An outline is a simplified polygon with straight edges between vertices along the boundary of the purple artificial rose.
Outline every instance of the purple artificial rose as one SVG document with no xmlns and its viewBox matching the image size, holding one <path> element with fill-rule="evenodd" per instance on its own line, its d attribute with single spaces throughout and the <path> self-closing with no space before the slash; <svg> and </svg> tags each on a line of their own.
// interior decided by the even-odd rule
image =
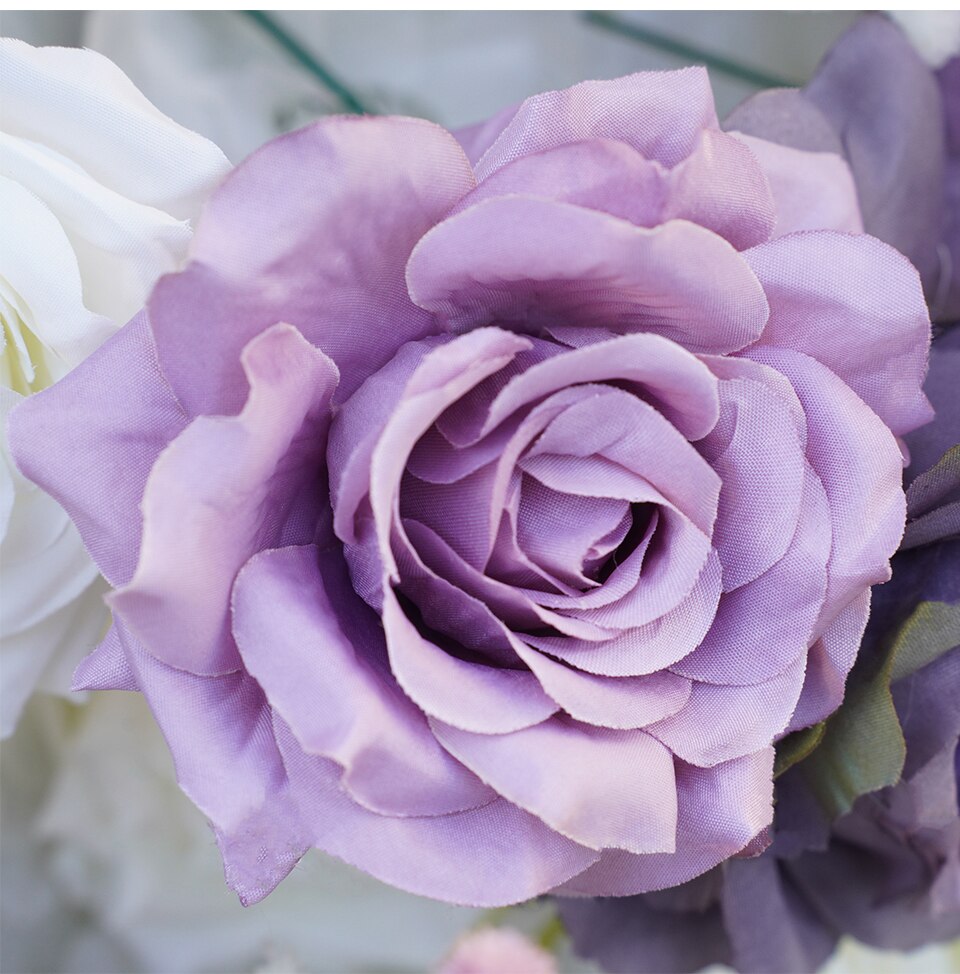
<svg viewBox="0 0 960 974">
<path fill-rule="evenodd" d="M 181 786 L 213 823 L 231 884 L 246 903 L 263 896 L 315 845 L 407 890 L 476 906 L 512 903 L 555 888 L 574 895 L 620 895 L 672 886 L 763 844 L 771 816 L 773 739 L 818 721 L 837 707 L 869 613 L 870 585 L 885 580 L 905 522 L 898 437 L 930 418 L 921 390 L 930 331 L 916 270 L 894 249 L 863 233 L 850 171 L 840 159 L 722 133 L 703 69 L 591 82 L 536 97 L 455 139 L 432 123 L 402 118 L 330 118 L 264 146 L 228 178 L 204 211 L 186 269 L 159 282 L 144 313 L 61 383 L 19 407 L 10 430 L 21 468 L 63 503 L 113 586 L 114 629 L 77 673 L 81 687 L 138 689 L 146 695 L 172 749 Z"/>
</svg>

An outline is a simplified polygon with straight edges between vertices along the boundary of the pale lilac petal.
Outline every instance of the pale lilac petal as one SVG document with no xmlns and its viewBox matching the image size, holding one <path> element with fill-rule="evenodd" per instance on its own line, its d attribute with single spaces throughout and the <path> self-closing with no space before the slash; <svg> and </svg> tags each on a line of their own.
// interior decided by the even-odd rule
<svg viewBox="0 0 960 974">
<path fill-rule="evenodd" d="M 258 333 L 278 321 L 290 322 L 337 363 L 344 377 L 337 399 L 343 402 L 366 377 L 390 360 L 403 343 L 436 332 L 430 317 L 412 305 L 404 284 L 405 263 L 416 241 L 475 185 L 469 163 L 453 137 L 436 125 L 415 118 L 328 118 L 269 142 L 233 171 L 207 204 L 194 237 L 191 263 L 183 272 L 162 279 L 149 302 L 162 370 L 191 414 L 235 412 L 246 398 L 246 384 L 239 366 L 239 351 Z"/>
<path fill-rule="evenodd" d="M 812 356 L 843 379 L 896 434 L 904 434 L 928 421 L 933 414 L 921 388 L 926 369 L 930 326 L 916 269 L 898 252 L 872 237 L 821 231 L 790 235 L 745 251 L 744 256 L 761 281 L 770 304 L 770 318 L 757 346 L 789 349 Z M 798 273 L 798 269 L 816 265 L 817 274 Z"/>
<path fill-rule="evenodd" d="M 638 581 L 634 588 L 620 599 L 607 605 L 584 610 L 579 613 L 581 618 L 603 627 L 632 628 L 644 625 L 671 612 L 692 592 L 705 568 L 712 550 L 709 539 L 672 510 L 668 508 L 662 510 L 662 515 Z"/>
<path fill-rule="evenodd" d="M 402 524 L 407 537 L 422 562 L 440 577 L 447 579 L 458 588 L 486 604 L 508 625 L 516 629 L 537 628 L 544 621 L 531 598 L 515 587 L 504 583 L 481 572 L 469 564 L 434 531 L 427 526 L 411 520 L 404 520 Z"/>
<path fill-rule="evenodd" d="M 374 447 L 384 426 L 396 407 L 410 378 L 433 348 L 449 339 L 427 339 L 421 342 L 409 342 L 401 347 L 390 362 L 365 380 L 349 399 L 337 412 L 336 420 L 331 426 L 328 441 L 326 463 L 329 472 L 331 501 L 334 511 L 334 528 L 338 537 L 349 543 L 356 539 L 354 518 L 369 490 L 370 464 Z"/>
<path fill-rule="evenodd" d="M 672 167 L 689 155 L 703 129 L 718 127 L 709 81 L 705 68 L 692 67 L 670 72 L 644 72 L 609 81 L 587 81 L 564 90 L 538 94 L 524 101 L 476 165 L 477 177 L 480 181 L 516 158 L 563 144 L 597 138 L 608 138 L 624 142 L 645 156 Z"/>
<path fill-rule="evenodd" d="M 489 408 L 489 415 L 480 435 L 485 435 L 521 406 L 558 390 L 573 393 L 568 387 L 574 375 L 578 386 L 587 383 L 621 380 L 636 385 L 638 394 L 653 405 L 689 440 L 701 439 L 713 428 L 719 415 L 718 384 L 710 369 L 680 345 L 652 334 L 636 334 L 613 338 L 551 358 L 533 366 L 507 383 Z"/>
<path fill-rule="evenodd" d="M 902 459 L 897 442 L 886 425 L 836 375 L 813 358 L 791 350 L 763 346 L 749 351 L 750 358 L 778 369 L 791 381 L 808 416 L 807 458 L 824 487 L 830 509 L 833 540 L 828 569 L 828 589 L 818 627 L 821 632 L 834 615 L 869 586 L 890 578 L 889 560 L 902 538 L 905 516 L 905 502 L 902 487 Z"/>
<path fill-rule="evenodd" d="M 702 133 L 697 148 L 670 172 L 670 191 L 662 219 L 685 219 L 701 225 L 725 238 L 739 251 L 769 239 L 774 228 L 776 217 L 776 205 L 762 167 L 737 139 L 715 129 L 707 129 Z"/>
<path fill-rule="evenodd" d="M 560 716 L 531 727 L 503 735 L 477 735 L 434 721 L 430 722 L 440 743 L 506 799 L 536 815 L 558 833 L 593 849 L 616 848 L 638 853 L 673 852 L 677 819 L 677 797 L 672 754 L 647 734 L 639 730 L 620 731 L 580 724 Z"/>
<path fill-rule="evenodd" d="M 702 131 L 693 152 L 671 169 L 645 156 L 623 142 L 597 138 L 584 142 L 567 143 L 520 157 L 490 174 L 452 210 L 454 214 L 495 196 L 521 194 L 565 202 L 608 213 L 639 226 L 652 227 L 671 219 L 687 219 L 719 234 L 740 250 L 769 239 L 775 220 L 774 204 L 762 168 L 740 142 L 716 129 Z"/>
<path fill-rule="evenodd" d="M 648 230 L 594 210 L 533 197 L 514 196 L 488 200 L 444 221 L 423 237 L 411 255 L 407 270 L 409 293 L 416 304 L 437 314 L 450 330 L 461 331 L 490 323 L 519 323 L 521 330 L 534 330 L 557 323 L 595 325 L 620 333 L 653 332 L 678 341 L 694 352 L 731 352 L 757 340 L 769 314 L 763 292 L 749 268 L 727 241 L 694 223 L 675 219 Z"/>
<path fill-rule="evenodd" d="M 639 226 L 654 226 L 661 222 L 669 188 L 669 170 L 655 160 L 646 158 L 624 142 L 597 138 L 588 141 L 570 142 L 518 157 L 488 176 L 453 209 L 451 216 L 494 197 L 522 195 L 569 203 L 604 212 Z"/>
<path fill-rule="evenodd" d="M 850 233 L 864 233 L 854 178 L 843 157 L 829 152 L 811 152 L 738 133 L 733 133 L 755 156 L 769 181 L 775 202 L 776 222 L 773 238 L 797 231 L 826 229 Z"/>
<path fill-rule="evenodd" d="M 519 106 L 515 104 L 504 108 L 488 119 L 451 131 L 454 136 L 460 144 L 472 165 L 475 165 L 482 156 L 496 140 L 516 113 Z"/>
<path fill-rule="evenodd" d="M 688 702 L 679 712 L 646 728 L 682 760 L 700 766 L 712 766 L 762 749 L 770 744 L 789 722 L 803 686 L 806 663 L 805 657 L 800 657 L 778 675 L 765 682 L 742 686 L 724 686 L 695 682 Z"/>
<path fill-rule="evenodd" d="M 534 478 L 524 476 L 521 487 L 517 535 L 521 549 L 543 569 L 575 587 L 591 587 L 597 584 L 584 575 L 591 550 L 606 537 L 620 528 L 621 541 L 630 524 L 630 505 L 624 500 L 587 497 L 559 493 L 544 486 Z"/>
<path fill-rule="evenodd" d="M 245 902 L 253 902 L 267 894 L 290 871 L 311 843 L 288 812 L 287 777 L 274 735 L 271 711 L 256 681 L 244 672 L 212 677 L 197 676 L 169 667 L 144 650 L 119 623 L 117 628 L 131 667 L 171 750 L 178 784 L 212 824 L 224 854 L 227 879 Z"/>
<path fill-rule="evenodd" d="M 502 799 L 474 810 L 442 816 L 406 818 L 379 816 L 352 802 L 339 788 L 339 768 L 331 761 L 306 755 L 283 723 L 278 720 L 277 737 L 289 777 L 292 792 L 314 845 L 401 889 L 465 905 L 492 907 L 523 901 L 548 891 L 583 870 L 597 859 L 597 853 L 567 839 L 545 826 L 539 819 Z"/>
<path fill-rule="evenodd" d="M 602 458 L 641 477 L 693 522 L 698 529 L 709 535 L 713 530 L 722 483 L 718 475 L 689 442 L 654 408 L 624 390 L 599 387 L 593 396 L 571 405 L 552 420 L 534 444 L 519 461 L 520 467 L 530 472 L 543 468 L 543 462 L 533 463 L 540 457 Z"/>
<path fill-rule="evenodd" d="M 406 599 L 407 615 L 412 617 L 420 630 L 456 655 L 464 651 L 478 662 L 513 669 L 523 669 L 513 648 L 509 632 L 503 623 L 484 602 L 463 591 L 428 566 L 408 538 L 401 522 L 393 532 L 392 543 L 401 576 L 395 590 Z"/>
<path fill-rule="evenodd" d="M 802 487 L 800 517 L 788 549 L 783 558 L 757 579 L 722 596 L 711 628 L 696 651 L 670 666 L 673 671 L 696 680 L 720 685 L 757 683 L 774 677 L 806 652 L 827 591 L 827 565 L 831 549 L 830 512 L 824 488 L 808 468 Z"/>
<path fill-rule="evenodd" d="M 146 315 L 142 313 L 53 387 L 25 399 L 9 416 L 8 432 L 11 451 L 22 472 L 50 493 L 67 511 L 77 526 L 85 545 L 107 580 L 116 585 L 127 582 L 136 568 L 141 536 L 140 500 L 153 463 L 165 446 L 185 428 L 188 418 L 156 365 L 156 352 Z"/>
<path fill-rule="evenodd" d="M 429 428 L 446 406 L 511 360 L 516 353 L 529 346 L 525 340 L 496 328 L 475 331 L 434 349 L 409 380 L 403 397 L 384 426 L 371 457 L 369 499 L 376 526 L 378 542 L 387 572 L 393 575 L 395 570 L 389 550 L 389 540 L 393 513 L 407 457 L 418 439 Z"/>
<path fill-rule="evenodd" d="M 721 592 L 721 573 L 718 559 L 712 552 L 697 583 L 689 594 L 675 609 L 646 625 L 628 628 L 613 640 L 588 642 L 571 638 L 523 636 L 525 641 L 585 672 L 614 677 L 624 677 L 654 673 L 674 665 L 700 643 L 712 624 Z"/>
<path fill-rule="evenodd" d="M 495 541 L 495 533 L 502 509 L 497 505 L 493 493 L 497 465 L 491 463 L 451 484 L 437 484 L 425 482 L 409 475 L 404 476 L 399 491 L 400 516 L 424 523 L 438 534 L 469 564 L 483 570 Z M 390 450 L 401 448 L 394 437 L 389 440 Z"/>
<path fill-rule="evenodd" d="M 382 616 L 391 667 L 400 686 L 425 713 L 462 729 L 483 734 L 501 734 L 538 723 L 557 711 L 558 705 L 544 692 L 535 676 L 526 669 L 505 669 L 466 661 L 454 656 L 421 635 L 399 605 L 393 591 L 384 592 Z"/>
<path fill-rule="evenodd" d="M 306 752 L 334 759 L 343 769 L 342 786 L 363 806 L 385 815 L 437 815 L 479 806 L 493 800 L 496 796 L 438 746 L 421 711 L 404 695 L 388 671 L 383 633 L 370 609 L 351 590 L 340 553 L 304 546 L 263 552 L 250 560 L 238 577 L 233 594 L 233 630 L 247 671 L 259 682 L 273 708 L 286 720 Z M 274 625 L 278 612 L 284 620 L 282 628 Z"/>
<path fill-rule="evenodd" d="M 135 691 L 140 689 L 126 654 L 116 625 L 111 625 L 105 637 L 95 649 L 83 659 L 76 669 L 71 687 L 72 690 L 84 690 L 105 689 Z"/>
<path fill-rule="evenodd" d="M 596 676 L 556 662 L 545 655 L 520 643 L 516 651 L 537 677 L 545 690 L 574 719 L 588 724 L 616 729 L 631 729 L 642 728 L 679 711 L 690 698 L 691 682 L 666 670 L 647 675 L 615 678 Z"/>
<path fill-rule="evenodd" d="M 137 570 L 130 582 L 111 596 L 108 602 L 153 655 L 165 663 L 198 674 L 224 673 L 242 667 L 229 625 L 229 595 L 238 570 L 261 546 L 312 542 L 321 510 L 322 496 L 316 473 L 324 452 L 330 400 L 339 377 L 335 365 L 289 325 L 276 325 L 251 341 L 241 356 L 251 393 L 243 410 L 237 417 L 201 417 L 194 421 L 157 460 L 145 489 L 143 541 Z"/>
<path fill-rule="evenodd" d="M 711 768 L 702 768 L 678 762 L 676 772 L 678 803 L 677 852 L 671 855 L 658 854 L 639 856 L 616 850 L 603 851 L 598 862 L 556 892 L 579 896 L 625 896 L 678 885 L 705 872 L 740 851 L 773 820 L 773 747 L 768 747 L 749 755 Z"/>
<path fill-rule="evenodd" d="M 867 589 L 839 612 L 809 651 L 805 684 L 787 731 L 791 731 L 815 724 L 829 716 L 839 707 L 844 697 L 846 679 L 857 657 L 870 612 L 871 590 Z"/>
<path fill-rule="evenodd" d="M 712 539 L 724 568 L 724 590 L 730 591 L 755 579 L 783 557 L 795 532 L 800 515 L 805 463 L 803 453 L 805 438 L 801 438 L 788 406 L 767 385 L 740 379 L 720 382 L 721 417 L 715 429 L 699 445 L 721 483 L 719 503 Z"/>
</svg>

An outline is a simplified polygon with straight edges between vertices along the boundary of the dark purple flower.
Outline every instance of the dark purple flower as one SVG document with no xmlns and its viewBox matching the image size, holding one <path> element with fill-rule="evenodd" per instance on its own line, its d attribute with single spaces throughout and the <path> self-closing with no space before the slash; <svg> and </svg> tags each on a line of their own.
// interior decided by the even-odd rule
<svg viewBox="0 0 960 974">
<path fill-rule="evenodd" d="M 267 144 L 229 177 L 205 208 L 187 268 L 160 281 L 145 312 L 61 383 L 19 407 L 10 431 L 19 464 L 68 508 L 114 591 L 114 629 L 77 675 L 83 687 L 140 689 L 147 697 L 170 744 L 181 785 L 214 825 L 230 882 L 247 902 L 266 894 L 311 845 L 327 850 L 403 888 L 460 902 L 501 905 L 557 888 L 572 894 L 629 894 L 678 884 L 764 842 L 771 815 L 773 739 L 820 720 L 837 707 L 868 616 L 871 585 L 885 579 L 905 522 L 898 437 L 930 418 L 921 389 L 930 331 L 916 272 L 899 252 L 864 234 L 849 171 L 841 160 L 722 133 L 704 71 L 693 69 L 585 84 L 539 96 L 461 137 L 414 119 L 330 119 Z"/>
</svg>

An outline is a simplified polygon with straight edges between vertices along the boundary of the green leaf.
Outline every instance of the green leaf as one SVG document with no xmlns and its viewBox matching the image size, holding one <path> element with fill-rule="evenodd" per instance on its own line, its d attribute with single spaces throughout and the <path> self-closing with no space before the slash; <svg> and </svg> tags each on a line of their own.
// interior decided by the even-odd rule
<svg viewBox="0 0 960 974">
<path fill-rule="evenodd" d="M 774 778 L 776 779 L 792 766 L 808 757 L 821 742 L 826 729 L 826 720 L 817 724 L 790 734 L 784 738 L 777 744 L 774 768 Z"/>
<path fill-rule="evenodd" d="M 851 674 L 843 704 L 826 722 L 818 740 L 807 739 L 790 745 L 783 761 L 793 756 L 792 764 L 800 762 L 800 770 L 825 812 L 832 818 L 845 814 L 861 795 L 895 784 L 900 780 L 906 753 L 905 742 L 890 690 L 891 684 L 924 667 L 960 643 L 960 605 L 937 602 L 921 602 L 895 633 L 879 666 L 867 673 L 862 666 Z"/>
<path fill-rule="evenodd" d="M 891 667 L 890 682 L 894 683 L 922 668 L 960 644 L 960 605 L 933 601 L 920 603 L 914 612 L 902 626 L 897 636 L 893 661 Z"/>
<path fill-rule="evenodd" d="M 911 520 L 918 518 L 942 504 L 952 493 L 960 488 L 960 443 L 946 451 L 935 465 L 915 478 L 906 492 L 908 515 Z"/>
</svg>

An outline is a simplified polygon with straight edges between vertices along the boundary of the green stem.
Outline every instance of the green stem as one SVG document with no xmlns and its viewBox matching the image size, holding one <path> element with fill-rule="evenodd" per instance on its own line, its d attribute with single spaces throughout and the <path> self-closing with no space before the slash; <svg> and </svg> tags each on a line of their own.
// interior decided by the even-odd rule
<svg viewBox="0 0 960 974">
<path fill-rule="evenodd" d="M 339 99 L 343 106 L 349 113 L 360 114 L 370 113 L 370 109 L 342 82 L 334 75 L 305 47 L 270 15 L 263 11 L 249 10 L 240 12 L 277 43 L 288 55 Z"/>
<path fill-rule="evenodd" d="M 675 56 L 685 61 L 699 63 L 720 73 L 760 88 L 787 87 L 797 87 L 799 83 L 744 65 L 720 55 L 715 54 L 633 22 L 628 22 L 608 12 L 598 11 L 587 11 L 582 14 L 588 22 L 604 29 Z"/>
</svg>

